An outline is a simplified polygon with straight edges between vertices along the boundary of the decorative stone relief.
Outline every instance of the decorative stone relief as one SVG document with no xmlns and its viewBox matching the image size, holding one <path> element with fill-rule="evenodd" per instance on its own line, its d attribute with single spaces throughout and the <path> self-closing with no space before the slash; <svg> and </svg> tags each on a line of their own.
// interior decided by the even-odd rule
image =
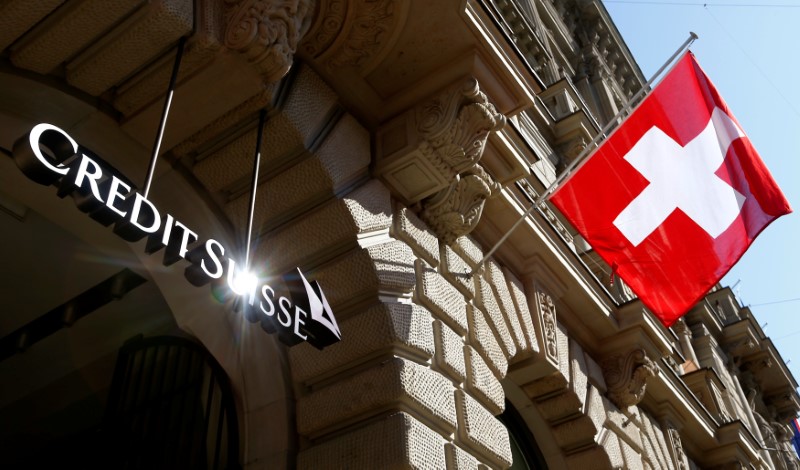
<svg viewBox="0 0 800 470">
<path fill-rule="evenodd" d="M 636 349 L 628 353 L 616 355 L 605 360 L 602 365 L 604 375 L 608 389 L 607 397 L 622 410 L 635 405 L 640 402 L 644 395 L 646 387 L 646 378 L 656 375 L 658 370 L 655 363 L 647 357 L 643 349 Z"/>
<path fill-rule="evenodd" d="M 456 176 L 456 182 L 448 188 L 438 193 L 423 203 L 424 208 L 420 215 L 421 219 L 426 222 L 445 244 L 452 245 L 458 237 L 470 233 L 477 225 L 480 219 L 485 201 L 494 193 L 501 189 L 481 167 L 476 165 L 473 173 Z"/>
<path fill-rule="evenodd" d="M 326 65 L 330 69 L 348 66 L 359 67 L 380 48 L 382 35 L 386 34 L 391 28 L 393 17 L 394 0 L 373 0 L 360 2 L 357 8 L 357 16 L 353 22 L 343 46 L 339 48 L 335 55 L 330 58 Z"/>
<path fill-rule="evenodd" d="M 378 161 L 376 171 L 406 203 L 410 204 L 444 243 L 451 244 L 460 236 L 468 234 L 478 223 L 486 199 L 501 188 L 479 164 L 489 134 L 503 128 L 506 118 L 497 112 L 484 93 L 480 91 L 477 80 L 472 78 L 449 87 L 439 95 L 426 101 L 386 124 L 378 132 Z"/>
<path fill-rule="evenodd" d="M 298 43 L 308 29 L 314 10 L 314 0 L 226 0 L 225 16 L 226 24 L 224 35 L 224 46 L 243 54 L 259 71 L 267 83 L 276 82 L 287 73 L 292 63 Z"/>
<path fill-rule="evenodd" d="M 542 329 L 542 334 L 545 345 L 545 351 L 548 357 L 554 361 L 554 363 L 558 363 L 558 352 L 556 330 L 556 309 L 551 297 L 547 294 L 543 292 L 537 292 L 536 295 L 537 296 L 538 312 L 541 319 Z"/>
<path fill-rule="evenodd" d="M 342 68 L 356 68 L 363 74 L 368 73 L 392 46 L 396 40 L 408 13 L 408 2 L 398 2 L 394 0 L 328 0 L 318 2 L 317 14 L 306 37 L 299 46 L 299 52 L 304 58 L 311 59 L 322 65 L 331 73 L 335 73 Z"/>
<path fill-rule="evenodd" d="M 667 435 L 669 440 L 669 444 L 673 453 L 673 460 L 676 465 L 675 468 L 678 470 L 688 470 L 687 458 L 683 449 L 679 431 L 674 427 L 668 424 L 667 429 Z"/>
</svg>

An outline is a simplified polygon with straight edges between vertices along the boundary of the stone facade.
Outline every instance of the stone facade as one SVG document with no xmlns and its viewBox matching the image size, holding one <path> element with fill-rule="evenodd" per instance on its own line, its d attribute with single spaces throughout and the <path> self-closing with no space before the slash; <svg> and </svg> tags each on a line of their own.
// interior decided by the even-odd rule
<svg viewBox="0 0 800 470">
<path fill-rule="evenodd" d="M 0 42 L 9 61 L 0 80 L 22 94 L 1 110 L 9 125 L 0 144 L 8 149 L 32 122 L 54 121 L 91 143 L 121 169 L 145 167 L 178 38 L 188 37 L 154 193 L 175 213 L 203 212 L 197 224 L 235 242 L 245 231 L 259 109 L 267 110 L 258 181 L 254 264 L 267 279 L 298 266 L 321 285 L 340 325 L 343 340 L 320 351 L 305 342 L 288 348 L 244 318 L 231 303 L 211 309 L 157 264 L 142 260 L 142 269 L 159 287 L 179 328 L 203 344 L 230 377 L 241 424 L 240 462 L 244 468 L 509 468 L 519 441 L 530 467 L 606 469 L 797 468 L 786 424 L 800 408 L 794 379 L 748 309 L 740 307 L 729 289 L 716 288 L 671 330 L 661 326 L 550 206 L 534 212 L 492 257 L 480 263 L 490 248 L 645 81 L 600 0 L 468 0 L 464 2 L 333 0 L 125 1 L 109 9 L 104 2 L 8 2 L 0 6 Z M 19 188 L 25 183 L 4 175 L 10 195 L 38 211 L 47 211 L 42 199 Z M 66 25 L 86 25 L 65 38 Z"/>
</svg>

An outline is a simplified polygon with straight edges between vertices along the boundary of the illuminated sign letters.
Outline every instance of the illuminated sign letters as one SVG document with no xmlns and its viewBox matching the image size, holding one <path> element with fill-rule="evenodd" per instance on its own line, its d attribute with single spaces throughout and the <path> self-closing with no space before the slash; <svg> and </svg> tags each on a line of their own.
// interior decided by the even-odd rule
<svg viewBox="0 0 800 470">
<path fill-rule="evenodd" d="M 211 283 L 214 290 L 224 286 L 238 296 L 246 318 L 252 322 L 259 322 L 266 331 L 277 334 L 282 342 L 291 345 L 306 341 L 320 349 L 341 340 L 341 334 L 333 313 L 318 283 L 308 281 L 299 269 L 283 276 L 290 292 L 289 297 L 277 295 L 273 288 L 267 284 L 262 284 L 252 275 L 237 269 L 235 260 L 225 254 L 230 252 L 216 239 L 208 239 L 199 243 L 199 235 L 170 214 L 161 215 L 155 205 L 135 189 L 134 184 L 119 174 L 111 165 L 81 146 L 63 130 L 50 124 L 43 123 L 37 125 L 14 144 L 13 154 L 16 164 L 29 179 L 44 186 L 56 185 L 58 197 L 71 196 L 80 210 L 105 226 L 114 226 L 113 231 L 126 241 L 135 242 L 147 237 L 145 253 L 152 254 L 164 249 L 163 265 L 168 266 L 182 259 L 191 263 L 184 271 L 185 278 L 193 285 L 200 286 Z"/>
</svg>

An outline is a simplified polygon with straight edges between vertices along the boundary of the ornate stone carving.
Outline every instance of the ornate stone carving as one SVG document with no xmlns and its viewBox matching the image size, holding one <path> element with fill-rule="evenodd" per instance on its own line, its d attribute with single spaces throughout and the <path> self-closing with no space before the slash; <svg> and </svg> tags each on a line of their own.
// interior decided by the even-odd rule
<svg viewBox="0 0 800 470">
<path fill-rule="evenodd" d="M 755 375 L 758 375 L 763 369 L 772 367 L 773 364 L 771 358 L 767 356 L 759 358 L 746 362 L 742 364 L 742 369 L 750 372 Z"/>
<path fill-rule="evenodd" d="M 333 69 L 345 66 L 361 66 L 363 62 L 374 55 L 381 45 L 381 36 L 387 33 L 391 28 L 393 17 L 394 0 L 365 0 L 357 8 L 357 16 L 351 24 L 347 38 L 344 43 L 330 59 L 326 64 L 328 68 Z"/>
<path fill-rule="evenodd" d="M 366 73 L 375 65 L 373 60 L 379 60 L 382 56 L 381 51 L 387 50 L 396 38 L 398 29 L 406 17 L 408 7 L 407 2 L 398 2 L 394 0 L 330 0 L 319 3 L 317 16 L 306 37 L 299 47 L 304 57 L 313 58 L 330 72 L 334 72 L 343 67 L 355 67 Z"/>
<path fill-rule="evenodd" d="M 608 398 L 621 409 L 638 404 L 644 396 L 647 378 L 656 374 L 658 370 L 656 364 L 648 358 L 643 349 L 637 349 L 625 354 L 615 355 L 605 360 L 602 365 L 604 375 L 608 389 Z"/>
<path fill-rule="evenodd" d="M 544 349 L 548 357 L 558 364 L 558 352 L 556 330 L 556 309 L 551 297 L 547 294 L 543 292 L 536 292 L 537 303 L 542 326 L 542 334 L 544 342 Z"/>
<path fill-rule="evenodd" d="M 319 3 L 319 16 L 315 22 L 315 25 L 300 45 L 301 50 L 310 57 L 315 57 L 329 48 L 340 33 L 343 27 L 347 10 L 347 6 L 345 0 L 327 0 Z"/>
<path fill-rule="evenodd" d="M 501 188 L 482 168 L 477 166 L 465 174 L 456 176 L 456 182 L 448 189 L 440 192 L 423 203 L 424 208 L 420 215 L 423 219 L 445 244 L 450 245 L 454 243 L 457 238 L 472 231 L 480 220 L 485 200 Z"/>
<path fill-rule="evenodd" d="M 267 82 L 276 82 L 286 74 L 291 66 L 298 43 L 309 27 L 314 8 L 313 0 L 225 0 L 225 15 L 226 25 L 224 35 L 224 46 L 243 54 L 259 71 Z"/>
<path fill-rule="evenodd" d="M 688 470 L 687 459 L 683 449 L 679 431 L 672 426 L 667 427 L 667 433 L 673 453 L 673 457 L 677 470 Z"/>
<path fill-rule="evenodd" d="M 505 117 L 497 112 L 484 93 L 480 91 L 477 80 L 472 78 L 449 88 L 439 95 L 428 100 L 383 126 L 378 135 L 378 163 L 375 170 L 409 204 L 420 203 L 413 207 L 443 242 L 451 244 L 459 237 L 467 234 L 477 225 L 485 200 L 500 189 L 500 185 L 495 182 L 478 163 L 483 154 L 487 138 L 491 132 L 498 130 L 505 124 Z"/>
</svg>

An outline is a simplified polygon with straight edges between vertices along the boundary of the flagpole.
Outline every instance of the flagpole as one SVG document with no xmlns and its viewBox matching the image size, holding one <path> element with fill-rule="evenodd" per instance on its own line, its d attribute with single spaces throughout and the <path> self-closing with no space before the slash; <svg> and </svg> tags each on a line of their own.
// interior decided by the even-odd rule
<svg viewBox="0 0 800 470">
<path fill-rule="evenodd" d="M 545 191 L 534 200 L 532 204 L 482 259 L 478 263 L 469 274 L 475 274 L 488 259 L 508 238 L 518 226 L 524 222 L 531 213 L 543 203 L 594 149 L 603 138 L 607 137 L 608 132 L 626 113 L 630 112 L 634 103 L 650 90 L 652 83 L 681 55 L 685 52 L 698 37 L 696 33 L 690 31 L 690 36 L 673 54 L 651 77 L 634 96 L 630 98 L 614 117 L 608 121 L 604 127 L 591 140 L 577 156 Z"/>
</svg>

